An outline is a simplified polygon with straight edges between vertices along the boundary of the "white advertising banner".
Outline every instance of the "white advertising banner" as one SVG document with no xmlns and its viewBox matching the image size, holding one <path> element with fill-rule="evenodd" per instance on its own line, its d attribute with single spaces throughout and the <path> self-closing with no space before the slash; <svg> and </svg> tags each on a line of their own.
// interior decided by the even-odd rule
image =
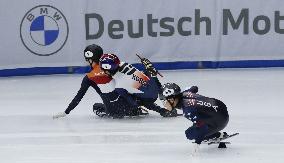
<svg viewBox="0 0 284 163">
<path fill-rule="evenodd" d="M 83 65 L 82 50 L 86 46 L 84 17 L 86 2 L 83 1 L 79 3 L 74 0 L 65 0 L 59 1 L 53 0 L 49 1 L 41 0 L 27 0 L 23 1 L 15 0 L 0 0 L 0 21 L 1 25 L 0 36 L 1 41 L 0 46 L 0 69 L 22 68 L 31 67 L 47 67 L 62 66 Z"/>
<path fill-rule="evenodd" d="M 95 43 L 103 47 L 105 53 L 116 53 L 122 60 L 132 63 L 138 62 L 137 53 L 155 62 L 198 61 L 227 61 L 250 60 L 284 60 L 284 47 L 282 43 L 284 39 L 284 1 L 280 0 L 209 0 L 92 0 L 53 0 L 49 1 L 43 0 L 0 0 L 0 21 L 1 25 L 0 36 L 0 69 L 40 67 L 84 66 L 83 51 L 86 45 Z"/>
</svg>

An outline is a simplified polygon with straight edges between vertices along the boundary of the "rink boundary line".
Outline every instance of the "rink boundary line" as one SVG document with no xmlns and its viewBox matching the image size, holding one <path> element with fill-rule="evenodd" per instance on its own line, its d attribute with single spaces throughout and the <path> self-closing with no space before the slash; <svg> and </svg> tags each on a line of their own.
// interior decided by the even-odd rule
<svg viewBox="0 0 284 163">
<path fill-rule="evenodd" d="M 72 146 L 89 146 L 93 148 L 95 146 L 126 146 L 141 145 L 145 146 L 152 145 L 175 145 L 180 144 L 184 145 L 186 143 L 184 142 L 136 142 L 124 143 L 126 142 L 118 143 L 88 143 L 76 143 L 72 142 L 74 143 L 50 144 L 5 144 L 0 144 L 0 149 L 15 148 L 23 148 L 30 147 L 32 148 L 40 146 L 41 147 L 59 147 L 66 148 L 67 146 L 71 147 Z M 187 143 L 192 144 L 191 142 L 185 142 Z M 279 145 L 283 146 L 282 144 Z"/>
<path fill-rule="evenodd" d="M 82 136 L 144 136 L 161 135 L 176 135 L 181 133 L 179 132 L 153 132 L 149 133 L 141 132 L 134 131 L 136 132 L 114 132 L 88 133 L 52 133 L 48 132 L 44 133 L 2 133 L 0 134 L 0 138 L 29 138 L 34 137 L 32 138 L 49 137 L 58 137 L 75 136 L 73 137 Z"/>
<path fill-rule="evenodd" d="M 188 61 L 166 62 L 157 62 L 153 63 L 156 68 L 160 70 L 170 70 L 191 69 L 207 69 L 230 68 L 259 68 L 280 67 L 284 67 L 284 60 L 239 60 L 237 61 Z M 80 74 L 88 72 L 90 70 L 89 66 L 68 66 L 64 67 L 38 67 L 22 68 L 8 69 L 4 69 L 0 70 L 0 77 L 19 76 L 41 75 L 62 74 Z M 132 64 L 139 69 L 143 69 L 143 65 L 139 63 Z"/>
</svg>

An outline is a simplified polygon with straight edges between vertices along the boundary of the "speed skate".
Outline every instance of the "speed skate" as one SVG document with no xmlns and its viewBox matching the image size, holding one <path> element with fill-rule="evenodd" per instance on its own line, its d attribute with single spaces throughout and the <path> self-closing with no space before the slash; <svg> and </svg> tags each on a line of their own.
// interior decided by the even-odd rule
<svg viewBox="0 0 284 163">
<path fill-rule="evenodd" d="M 214 138 L 207 141 L 203 141 L 202 144 L 206 144 L 210 145 L 215 144 L 219 144 L 218 147 L 219 148 L 226 148 L 226 144 L 231 144 L 231 142 L 227 141 L 223 141 L 234 136 L 239 135 L 239 133 L 234 133 L 229 135 L 228 135 L 222 138 Z"/>
</svg>

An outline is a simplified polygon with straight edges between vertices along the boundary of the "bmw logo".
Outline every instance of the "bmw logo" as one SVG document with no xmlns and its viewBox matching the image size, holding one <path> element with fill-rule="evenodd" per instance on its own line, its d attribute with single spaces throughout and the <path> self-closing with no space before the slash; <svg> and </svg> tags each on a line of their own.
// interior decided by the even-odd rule
<svg viewBox="0 0 284 163">
<path fill-rule="evenodd" d="M 67 21 L 65 17 L 60 10 L 52 6 L 46 5 L 40 5 L 33 8 L 26 13 L 21 22 L 20 29 L 20 35 L 23 45 L 32 53 L 39 56 L 47 56 L 52 55 L 56 53 L 62 49 L 66 42 L 68 37 L 69 29 Z"/>
</svg>

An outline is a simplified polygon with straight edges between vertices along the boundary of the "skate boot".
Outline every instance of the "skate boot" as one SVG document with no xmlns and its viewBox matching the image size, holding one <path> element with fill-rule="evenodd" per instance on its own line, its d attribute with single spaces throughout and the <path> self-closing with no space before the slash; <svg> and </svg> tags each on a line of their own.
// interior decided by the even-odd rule
<svg viewBox="0 0 284 163">
<path fill-rule="evenodd" d="M 104 104 L 100 103 L 95 103 L 93 106 L 93 111 L 96 115 L 100 117 L 104 117 L 108 115 L 106 112 L 106 106 Z"/>
<path fill-rule="evenodd" d="M 206 137 L 202 142 L 205 143 L 207 143 L 219 141 L 223 139 L 224 138 L 228 137 L 228 134 L 225 132 L 219 132 L 215 133 Z"/>
<path fill-rule="evenodd" d="M 149 113 L 147 109 L 145 109 L 147 108 L 143 106 L 139 106 L 138 109 L 139 110 L 138 115 L 148 115 Z"/>
<path fill-rule="evenodd" d="M 219 132 L 220 134 L 218 138 L 218 139 L 222 139 L 228 137 L 229 135 L 225 132 Z"/>
</svg>

